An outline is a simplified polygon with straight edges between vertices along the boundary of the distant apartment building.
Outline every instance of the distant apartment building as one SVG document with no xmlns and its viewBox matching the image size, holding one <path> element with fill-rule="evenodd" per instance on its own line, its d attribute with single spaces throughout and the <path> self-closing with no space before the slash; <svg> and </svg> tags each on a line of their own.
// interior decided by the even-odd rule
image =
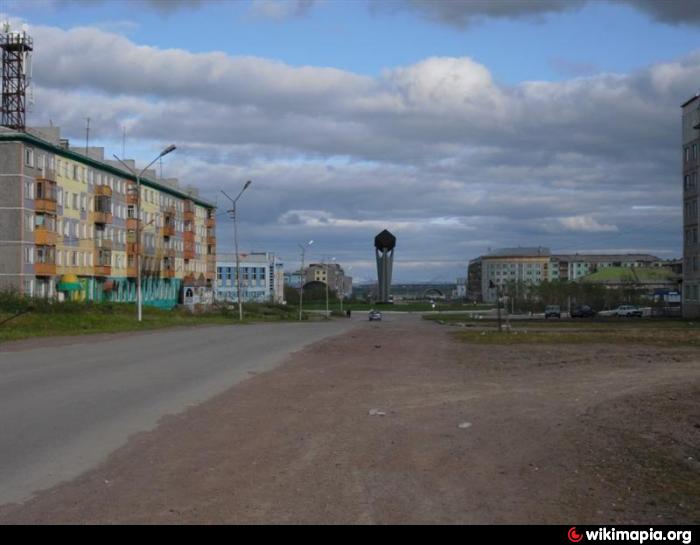
<svg viewBox="0 0 700 545">
<path fill-rule="evenodd" d="M 604 268 L 613 267 L 658 267 L 664 264 L 662 260 L 652 255 L 644 254 L 551 254 L 550 249 L 543 247 L 525 248 L 524 247 L 500 249 L 470 261 L 468 269 L 468 295 L 470 299 L 492 302 L 496 300 L 497 287 L 501 288 L 511 283 L 520 284 L 537 285 L 544 281 L 577 281 Z"/>
<path fill-rule="evenodd" d="M 497 250 L 485 256 L 481 256 L 481 286 L 482 300 L 486 302 L 496 301 L 497 297 L 497 287 L 501 287 L 510 282 L 537 284 L 544 280 L 552 280 L 552 262 L 549 248 L 538 247 L 536 248 L 508 248 Z"/>
<path fill-rule="evenodd" d="M 239 254 L 238 265 L 241 275 L 241 301 L 246 302 L 262 302 L 284 303 L 284 276 L 283 265 L 272 252 L 254 252 L 246 254 Z M 217 263 L 216 284 L 215 292 L 217 301 L 238 302 L 236 267 L 236 254 L 219 254 Z"/>
<path fill-rule="evenodd" d="M 347 297 L 352 297 L 352 278 L 346 275 L 342 267 L 336 263 L 312 263 L 304 270 L 305 283 L 314 282 L 319 282 L 325 284 L 340 296 Z"/>
<path fill-rule="evenodd" d="M 147 171 L 141 179 L 141 192 L 137 194 L 135 177 L 115 161 L 105 160 L 103 148 L 73 148 L 56 127 L 16 131 L 0 127 L 0 289 L 13 289 L 24 295 L 95 301 L 134 302 L 136 298 L 137 252 L 136 228 L 139 222 L 142 235 L 141 254 L 142 291 L 145 304 L 169 308 L 177 304 L 184 283 L 212 286 L 215 273 L 216 246 L 214 205 L 198 197 L 196 190 L 184 190 L 173 180 L 158 180 L 154 171 Z M 136 204 L 140 197 L 141 217 L 137 219 Z"/>
<path fill-rule="evenodd" d="M 682 162 L 683 196 L 683 311 L 684 317 L 700 317 L 700 270 L 699 266 L 700 248 L 698 241 L 699 216 L 698 211 L 698 172 L 700 161 L 698 148 L 700 144 L 700 96 L 696 96 L 682 104 Z"/>
<path fill-rule="evenodd" d="M 347 298 L 352 297 L 353 293 L 353 281 L 352 277 L 346 275 L 342 266 L 336 263 L 312 263 L 302 271 L 288 272 L 284 274 L 285 281 L 285 285 L 299 290 L 303 279 L 304 285 L 314 282 L 318 282 L 323 284 L 327 283 L 330 289 L 334 291 L 340 296 Z"/>
</svg>

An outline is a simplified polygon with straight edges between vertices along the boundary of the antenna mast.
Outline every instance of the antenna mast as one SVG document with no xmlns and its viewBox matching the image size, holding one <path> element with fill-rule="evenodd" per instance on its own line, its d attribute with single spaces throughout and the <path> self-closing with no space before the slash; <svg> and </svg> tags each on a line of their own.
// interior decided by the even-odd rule
<svg viewBox="0 0 700 545">
<path fill-rule="evenodd" d="M 31 78 L 31 54 L 33 50 L 33 40 L 25 31 L 19 32 L 12 32 L 8 23 L 4 23 L 0 39 L 0 48 L 2 52 L 2 92 L 0 108 L 1 117 L 0 124 L 9 128 L 22 131 L 26 128 L 27 91 L 29 82 Z"/>
</svg>

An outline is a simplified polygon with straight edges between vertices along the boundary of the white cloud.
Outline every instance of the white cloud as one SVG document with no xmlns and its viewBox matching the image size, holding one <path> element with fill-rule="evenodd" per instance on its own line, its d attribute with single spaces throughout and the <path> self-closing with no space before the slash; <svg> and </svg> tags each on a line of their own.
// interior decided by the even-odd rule
<svg viewBox="0 0 700 545">
<path fill-rule="evenodd" d="M 468 58 L 429 58 L 408 66 L 393 67 L 374 78 L 332 68 L 296 67 L 269 59 L 230 56 L 220 52 L 202 54 L 140 46 L 123 37 L 92 28 L 65 30 L 37 26 L 32 31 L 35 37 L 36 108 L 29 120 L 43 126 L 50 118 L 78 140 L 82 139 L 85 117 L 91 117 L 94 137 L 121 149 L 121 125 L 129 122 L 129 149 L 157 149 L 164 141 L 177 143 L 179 152 L 168 158 L 167 172 L 196 185 L 211 199 L 231 184 L 253 179 L 242 213 L 244 244 L 260 250 L 270 246 L 293 260 L 297 241 L 313 238 L 335 249 L 332 254 L 355 260 L 371 251 L 372 236 L 385 227 L 397 230 L 402 260 L 464 263 L 490 246 L 545 245 L 553 248 L 594 246 L 667 247 L 667 257 L 680 252 L 680 200 L 678 164 L 679 104 L 694 92 L 700 77 L 700 52 L 628 74 L 605 74 L 559 82 L 527 82 L 507 88 L 495 82 L 488 68 Z M 218 237 L 224 247 L 230 242 L 225 228 Z"/>
</svg>

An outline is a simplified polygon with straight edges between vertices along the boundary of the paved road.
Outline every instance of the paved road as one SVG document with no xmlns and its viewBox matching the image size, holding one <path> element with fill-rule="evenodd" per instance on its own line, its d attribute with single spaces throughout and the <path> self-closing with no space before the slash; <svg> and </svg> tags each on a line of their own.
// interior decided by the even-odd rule
<svg viewBox="0 0 700 545">
<path fill-rule="evenodd" d="M 266 324 L 192 328 L 125 335 L 73 338 L 73 345 L 60 340 L 43 340 L 41 348 L 29 348 L 24 345 L 0 345 L 0 504 L 25 500 L 34 492 L 74 477 L 96 465 L 134 433 L 153 428 L 161 416 L 180 412 L 188 406 L 208 399 L 250 376 L 275 367 L 290 353 L 327 336 L 338 334 L 356 325 L 356 321 L 337 320 L 332 322 Z"/>
</svg>

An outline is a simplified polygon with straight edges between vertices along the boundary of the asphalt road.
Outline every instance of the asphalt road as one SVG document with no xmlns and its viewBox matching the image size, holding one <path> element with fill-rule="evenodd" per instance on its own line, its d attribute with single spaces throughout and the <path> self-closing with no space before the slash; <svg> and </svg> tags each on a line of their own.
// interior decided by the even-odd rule
<svg viewBox="0 0 700 545">
<path fill-rule="evenodd" d="M 330 322 L 263 324 L 240 326 L 203 327 L 107 336 L 40 340 L 41 348 L 22 345 L 0 345 L 0 504 L 26 500 L 35 492 L 76 476 L 104 460 L 110 452 L 124 444 L 130 435 L 153 428 L 162 416 L 176 413 L 210 398 L 252 375 L 275 367 L 290 353 L 330 335 L 339 334 L 353 326 L 356 321 L 337 320 Z"/>
</svg>

